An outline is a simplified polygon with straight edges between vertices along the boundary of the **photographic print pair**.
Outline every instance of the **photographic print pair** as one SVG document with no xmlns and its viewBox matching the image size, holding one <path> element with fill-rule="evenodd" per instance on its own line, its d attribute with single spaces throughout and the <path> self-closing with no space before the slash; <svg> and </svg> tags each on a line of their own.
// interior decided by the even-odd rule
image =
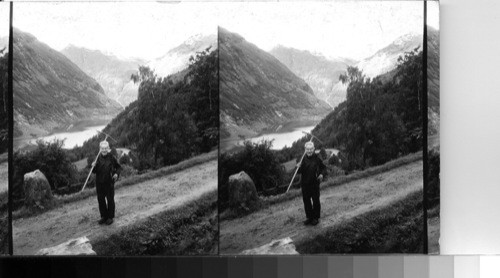
<svg viewBox="0 0 500 278">
<path fill-rule="evenodd" d="M 0 2 L 0 84 L 2 88 L 0 178 L 0 246 L 4 254 L 23 255 L 249 255 L 404 253 L 439 253 L 439 6 L 437 2 L 396 1 L 309 2 L 143 3 L 126 2 L 86 3 L 70 2 L 16 3 L 12 4 L 12 29 L 10 33 L 10 4 Z M 11 143 L 13 156 L 7 155 Z"/>
</svg>

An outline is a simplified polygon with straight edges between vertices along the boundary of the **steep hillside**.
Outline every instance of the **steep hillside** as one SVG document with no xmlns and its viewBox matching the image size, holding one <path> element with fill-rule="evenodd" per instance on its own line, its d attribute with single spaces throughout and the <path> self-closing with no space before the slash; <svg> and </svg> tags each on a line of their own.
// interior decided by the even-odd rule
<svg viewBox="0 0 500 278">
<path fill-rule="evenodd" d="M 346 71 L 347 67 L 354 64 L 356 62 L 344 59 L 330 60 L 320 55 L 316 55 L 307 51 L 299 50 L 282 46 L 277 46 L 270 51 L 270 53 L 286 66 L 294 73 L 305 81 L 311 87 L 318 98 L 328 103 L 331 107 L 335 107 L 342 101 L 345 95 L 340 98 L 335 95 L 339 92 L 337 85 L 339 80 L 339 76 Z"/>
<path fill-rule="evenodd" d="M 298 77 L 277 59 L 273 56 L 248 42 L 238 34 L 232 33 L 219 27 L 219 47 L 220 59 L 219 63 L 220 75 L 220 100 L 221 134 L 230 135 L 236 135 L 238 129 L 242 128 L 255 134 L 270 125 L 283 123 L 291 120 L 321 118 L 332 108 L 325 102 L 317 98 L 309 85 L 303 80 Z"/>
<path fill-rule="evenodd" d="M 105 127 L 104 131 L 115 139 L 118 146 L 131 148 L 138 157 L 135 161 L 137 169 L 152 168 L 177 163 L 198 153 L 207 152 L 216 147 L 218 142 L 219 108 L 217 50 L 196 55 L 187 69 L 164 78 L 156 78 L 145 68 L 141 68 L 138 99 L 130 104 Z M 96 154 L 100 140 L 98 136 L 94 137 L 85 142 L 78 152 L 86 157 L 90 154 Z"/>
<path fill-rule="evenodd" d="M 106 96 L 101 86 L 62 54 L 39 41 L 33 35 L 14 29 L 14 36 L 14 118 L 16 126 L 26 135 L 31 134 L 45 134 L 56 128 L 61 127 L 77 120 L 110 118 L 118 113 L 121 109 L 120 105 Z"/>
<path fill-rule="evenodd" d="M 124 107 L 137 98 L 138 86 L 130 86 L 129 84 L 131 75 L 137 72 L 140 65 L 145 64 L 145 62 L 138 59 L 122 60 L 114 56 L 105 54 L 98 50 L 91 50 L 71 45 L 60 51 L 68 58 L 87 74 L 93 78 L 103 87 L 104 91 L 108 97 L 118 102 Z"/>
</svg>

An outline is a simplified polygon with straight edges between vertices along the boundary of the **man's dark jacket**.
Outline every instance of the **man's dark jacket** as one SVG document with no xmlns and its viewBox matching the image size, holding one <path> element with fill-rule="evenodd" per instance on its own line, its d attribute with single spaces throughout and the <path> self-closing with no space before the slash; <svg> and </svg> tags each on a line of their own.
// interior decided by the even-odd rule
<svg viewBox="0 0 500 278">
<path fill-rule="evenodd" d="M 96 175 L 96 187 L 112 185 L 114 182 L 112 178 L 113 175 L 116 174 L 119 176 L 122 168 L 115 157 L 109 152 L 106 156 L 100 155 L 93 170 Z"/>
<path fill-rule="evenodd" d="M 306 190 L 308 189 L 319 188 L 320 180 L 319 182 L 318 177 L 321 173 L 325 178 L 327 173 L 326 171 L 326 167 L 323 163 L 321 159 L 314 153 L 310 157 L 305 155 L 299 168 L 297 172 L 301 174 L 301 184 L 302 188 Z"/>
</svg>

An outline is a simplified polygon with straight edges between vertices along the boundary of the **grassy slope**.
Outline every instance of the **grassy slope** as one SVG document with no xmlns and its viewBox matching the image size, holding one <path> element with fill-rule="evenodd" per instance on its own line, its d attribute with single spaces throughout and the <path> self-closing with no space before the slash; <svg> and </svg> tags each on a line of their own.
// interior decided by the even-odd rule
<svg viewBox="0 0 500 278">
<path fill-rule="evenodd" d="M 408 197 L 409 195 L 422 190 L 423 177 L 422 168 L 422 159 L 418 161 L 365 178 L 356 180 L 337 186 L 324 187 L 321 192 L 321 220 L 318 226 L 314 227 L 305 226 L 301 223 L 304 219 L 303 203 L 300 196 L 287 201 L 283 201 L 261 207 L 258 211 L 232 219 L 220 217 L 221 232 L 220 249 L 223 254 L 237 254 L 244 250 L 251 249 L 268 243 L 275 239 L 290 237 L 295 241 L 300 241 L 301 238 L 316 235 L 320 235 L 332 228 L 371 211 L 382 209 Z"/>
<path fill-rule="evenodd" d="M 91 244 L 98 255 L 114 256 L 133 255 L 186 255 L 209 254 L 216 255 L 218 252 L 218 231 L 217 208 L 217 192 L 210 192 L 196 200 L 182 206 L 182 207 L 155 215 L 126 228 L 122 231 L 109 237 L 96 239 Z"/>
<path fill-rule="evenodd" d="M 340 225 L 335 226 L 328 230 L 318 235 L 308 236 L 301 238 L 295 242 L 297 251 L 302 254 L 333 253 L 423 253 L 423 226 L 422 191 L 418 191 L 409 195 L 409 196 L 390 205 L 382 208 L 373 210 L 346 221 Z"/>
<path fill-rule="evenodd" d="M 328 187 L 335 186 L 339 186 L 354 181 L 362 179 L 382 173 L 401 166 L 409 164 L 422 159 L 422 154 L 420 151 L 419 153 L 411 154 L 386 163 L 382 165 L 370 168 L 363 171 L 355 172 L 345 176 L 339 176 L 331 178 L 321 184 L 320 187 L 323 190 Z M 254 212 L 272 205 L 295 199 L 301 196 L 301 190 L 291 188 L 289 192 L 286 194 L 262 198 L 261 206 L 257 208 Z M 242 216 L 234 214 L 232 211 L 225 211 L 221 213 L 220 221 L 236 218 Z"/>
<path fill-rule="evenodd" d="M 200 155 L 171 166 L 165 167 L 158 170 L 149 172 L 141 175 L 129 177 L 129 178 L 119 181 L 115 185 L 115 189 L 122 187 L 129 186 L 160 177 L 189 168 L 196 165 L 204 163 L 217 158 L 217 151 L 212 151 L 212 152 Z M 88 188 L 81 192 L 70 195 L 60 196 L 56 196 L 53 206 L 43 211 L 34 211 L 27 209 L 24 207 L 17 211 L 13 212 L 13 219 L 18 219 L 43 213 L 55 208 L 60 207 L 65 204 L 81 200 L 96 195 L 96 192 L 94 188 Z"/>
</svg>

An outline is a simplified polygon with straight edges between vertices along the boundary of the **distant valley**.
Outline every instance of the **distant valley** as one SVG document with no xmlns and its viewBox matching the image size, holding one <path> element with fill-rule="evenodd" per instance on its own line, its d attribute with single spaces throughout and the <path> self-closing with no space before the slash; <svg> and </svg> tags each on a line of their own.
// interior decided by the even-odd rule
<svg viewBox="0 0 500 278">
<path fill-rule="evenodd" d="M 98 50 L 91 50 L 71 45 L 63 49 L 61 52 L 87 74 L 95 79 L 103 88 L 107 96 L 117 102 L 124 107 L 137 98 L 138 85 L 130 84 L 130 76 L 136 72 L 140 65 L 145 64 L 145 61 L 138 59 L 122 60 L 112 55 L 107 55 Z"/>
<path fill-rule="evenodd" d="M 138 84 L 134 84 L 131 80 L 131 75 L 138 71 L 139 66 L 147 66 L 153 70 L 158 76 L 163 77 L 179 72 L 188 67 L 189 63 L 189 58 L 197 52 L 201 51 L 209 47 L 215 50 L 217 42 L 215 35 L 196 35 L 189 38 L 181 44 L 168 51 L 161 57 L 148 61 L 141 59 L 135 58 L 124 59 L 109 54 L 105 54 L 98 50 L 91 50 L 74 46 L 69 46 L 62 50 L 62 53 L 78 66 L 86 73 L 97 81 L 103 88 L 107 96 L 117 102 L 123 107 L 125 107 L 137 99 Z"/>
<path fill-rule="evenodd" d="M 271 54 L 290 69 L 290 70 L 309 84 L 318 98 L 328 103 L 333 108 L 344 100 L 344 96 L 336 97 L 339 94 L 336 92 L 342 89 L 338 88 L 339 76 L 346 71 L 347 67 L 354 65 L 356 61 L 348 59 L 340 59 L 332 60 L 320 55 L 304 50 L 299 50 L 282 46 L 277 46 L 270 51 Z"/>
<path fill-rule="evenodd" d="M 14 117 L 16 133 L 24 137 L 46 135 L 54 129 L 85 119 L 110 119 L 119 113 L 122 108 L 118 103 L 107 96 L 101 86 L 96 80 L 84 73 L 81 69 L 62 54 L 39 41 L 34 36 L 14 28 L 14 72 Z"/>
<path fill-rule="evenodd" d="M 309 85 L 302 79 L 296 75 L 275 57 L 269 53 L 248 42 L 238 34 L 219 28 L 219 56 L 221 138 L 226 138 L 240 136 L 252 137 L 268 127 L 273 125 L 282 124 L 295 120 L 321 120 L 332 108 L 325 102 L 317 98 Z"/>
<path fill-rule="evenodd" d="M 14 57 L 15 79 L 14 85 L 15 127 L 15 136 L 28 139 L 68 130 L 76 123 L 98 121 L 102 123 L 108 122 L 127 106 L 137 99 L 138 87 L 131 79 L 132 74 L 137 73 L 139 66 L 143 65 L 148 66 L 159 76 L 165 76 L 182 71 L 188 67 L 192 55 L 209 47 L 215 49 L 217 45 L 216 36 L 193 36 L 178 46 L 168 51 L 160 58 L 150 61 L 139 59 L 119 58 L 113 55 L 72 45 L 65 48 L 60 52 L 56 51 L 26 32 L 15 29 L 14 40 L 15 53 Z"/>
<path fill-rule="evenodd" d="M 417 47 L 422 45 L 423 35 L 408 34 L 400 37 L 390 44 L 376 52 L 371 56 L 360 61 L 344 58 L 329 59 L 319 54 L 314 54 L 308 51 L 295 49 L 282 46 L 275 47 L 270 53 L 274 56 L 300 78 L 304 79 L 313 90 L 316 96 L 326 102 L 333 108 L 345 100 L 347 87 L 339 81 L 339 76 L 346 71 L 348 66 L 357 66 L 368 77 L 372 78 L 392 71 L 397 65 L 397 58 L 406 52 L 410 51 Z"/>
</svg>

